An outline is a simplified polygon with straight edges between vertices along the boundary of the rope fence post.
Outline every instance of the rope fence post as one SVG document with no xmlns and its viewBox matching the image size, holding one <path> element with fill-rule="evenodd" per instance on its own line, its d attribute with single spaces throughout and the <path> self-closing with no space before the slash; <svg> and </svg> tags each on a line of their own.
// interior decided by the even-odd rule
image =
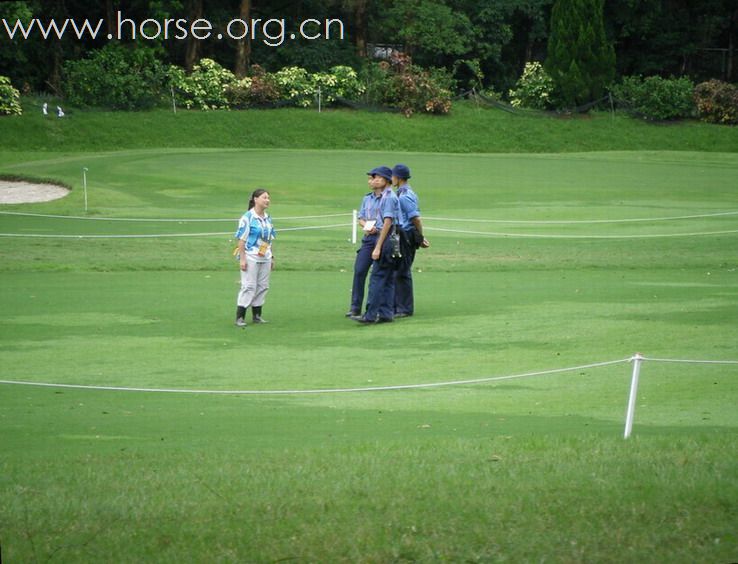
<svg viewBox="0 0 738 564">
<path fill-rule="evenodd" d="M 633 367 L 629 399 L 627 408 L 624 434 L 624 438 L 627 439 L 631 435 L 633 423 L 639 377 L 641 364 L 645 358 L 640 353 L 636 353 L 632 358 L 633 363 Z"/>
<path fill-rule="evenodd" d="M 351 242 L 354 246 L 357 242 L 358 217 L 358 212 L 355 208 L 352 212 L 352 231 Z"/>
</svg>

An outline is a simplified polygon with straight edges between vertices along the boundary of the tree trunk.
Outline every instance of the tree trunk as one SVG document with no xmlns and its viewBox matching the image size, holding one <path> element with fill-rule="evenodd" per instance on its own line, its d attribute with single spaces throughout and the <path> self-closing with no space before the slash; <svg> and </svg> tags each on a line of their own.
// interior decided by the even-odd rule
<svg viewBox="0 0 738 564">
<path fill-rule="evenodd" d="M 738 32 L 738 9 L 736 9 L 731 18 L 731 24 L 728 33 L 728 41 L 727 66 L 725 80 L 729 82 L 734 81 L 736 77 L 734 60 L 735 46 L 735 37 Z"/>
<path fill-rule="evenodd" d="M 367 23 L 366 19 L 367 5 L 367 0 L 355 0 L 354 8 L 355 22 L 355 43 L 358 56 L 363 57 L 367 57 Z"/>
<path fill-rule="evenodd" d="M 246 76 L 250 64 L 251 48 L 250 34 L 247 34 L 244 38 L 237 41 L 236 48 L 236 55 L 234 67 L 234 74 L 239 78 Z M 249 32 L 251 31 L 250 26 L 251 0 L 241 0 L 240 7 L 239 18 L 249 25 Z"/>
<path fill-rule="evenodd" d="M 190 35 L 187 40 L 184 65 L 187 72 L 190 73 L 199 60 L 201 51 L 199 40 Z M 203 0 L 190 0 L 189 4 L 188 15 L 189 22 L 192 22 L 203 17 Z"/>
</svg>

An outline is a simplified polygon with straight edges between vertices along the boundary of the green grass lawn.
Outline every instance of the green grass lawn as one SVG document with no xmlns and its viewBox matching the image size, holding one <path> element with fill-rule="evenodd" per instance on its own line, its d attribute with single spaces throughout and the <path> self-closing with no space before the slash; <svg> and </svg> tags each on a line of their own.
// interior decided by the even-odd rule
<svg viewBox="0 0 738 564">
<path fill-rule="evenodd" d="M 25 235 L 0 238 L 0 362 L 2 379 L 69 384 L 200 390 L 304 390 L 423 384 L 503 376 L 626 359 L 637 352 L 658 358 L 738 360 L 738 213 L 738 155 L 730 148 L 736 130 L 690 124 L 665 127 L 596 116 L 593 120 L 526 120 L 505 154 L 459 153 L 496 147 L 475 134 L 467 147 L 452 149 L 478 111 L 463 105 L 446 121 L 333 112 L 322 116 L 288 111 L 177 115 L 198 127 L 165 139 L 170 115 L 148 114 L 151 136 L 135 141 L 119 128 L 48 146 L 50 127 L 66 140 L 64 129 L 129 119 L 140 134 L 139 114 L 70 114 L 78 122 L 6 122 L 17 131 L 43 128 L 12 144 L 0 123 L 0 175 L 61 179 L 74 188 L 65 199 L 43 204 L 0 206 L 0 212 L 79 216 L 93 220 L 0 214 L 0 233 Z M 730 562 L 738 559 L 738 366 L 644 363 L 632 438 L 621 438 L 632 364 L 624 363 L 510 380 L 409 390 L 286 395 L 182 394 L 0 385 L 0 546 L 7 561 L 59 561 L 540 562 Z M 416 260 L 416 317 L 377 327 L 360 327 L 345 319 L 351 280 L 350 214 L 366 191 L 365 170 L 400 161 L 410 165 L 432 246 Z M 239 330 L 232 326 L 238 278 L 231 235 L 251 188 L 271 189 L 279 260 L 264 313 L 271 324 Z M 299 136 L 285 133 L 283 149 L 269 148 L 275 130 L 260 124 L 260 148 L 244 148 L 226 135 L 219 150 L 216 136 L 202 124 L 266 120 L 274 126 L 328 117 L 340 125 L 315 129 L 316 151 Z M 387 134 L 388 144 L 343 142 L 366 122 L 385 130 L 409 123 L 410 140 Z M 453 125 L 446 149 L 419 130 Z M 84 214 L 81 169 L 87 166 L 90 211 Z M 551 144 L 568 139 L 581 143 L 557 154 Z M 484 115 L 512 127 L 516 116 Z M 146 238 L 88 238 L 137 234 Z"/>
</svg>

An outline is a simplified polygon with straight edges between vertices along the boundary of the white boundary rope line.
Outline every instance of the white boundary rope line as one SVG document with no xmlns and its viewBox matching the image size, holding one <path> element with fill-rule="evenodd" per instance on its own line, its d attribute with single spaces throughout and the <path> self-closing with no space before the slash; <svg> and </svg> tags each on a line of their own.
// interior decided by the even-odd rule
<svg viewBox="0 0 738 564">
<path fill-rule="evenodd" d="M 57 235 L 47 234 L 0 233 L 0 237 L 17 238 L 65 239 L 133 239 L 156 238 L 191 237 L 232 236 L 234 232 L 227 232 L 188 233 L 162 234 L 140 234 L 106 235 L 102 234 L 84 235 L 58 234 Z M 296 231 L 351 227 L 351 224 L 338 224 L 319 226 L 312 226 L 285 228 L 280 228 L 277 232 Z"/>
<path fill-rule="evenodd" d="M 561 373 L 601 367 L 631 362 L 632 358 L 600 362 L 580 366 L 532 372 L 514 375 L 492 377 L 431 383 L 396 385 L 353 388 L 344 388 L 297 390 L 204 390 L 165 388 L 145 388 L 110 386 L 103 386 L 47 383 L 24 381 L 0 380 L 0 384 L 33 386 L 42 387 L 113 391 L 164 393 L 178 393 L 220 395 L 291 395 L 347 393 L 370 392 L 396 390 L 418 389 L 484 383 Z"/>
<path fill-rule="evenodd" d="M 738 211 L 729 211 L 706 214 L 653 218 L 606 219 L 598 220 L 511 220 L 489 219 L 474 219 L 448 218 L 423 216 L 422 220 L 458 222 L 483 223 L 547 225 L 591 224 L 614 223 L 647 222 L 668 221 L 726 216 L 738 215 Z"/>
<path fill-rule="evenodd" d="M 53 215 L 5 211 L 0 211 L 0 215 L 6 215 L 26 217 L 33 217 L 55 219 L 64 219 L 94 221 L 129 222 L 156 222 L 179 223 L 214 222 L 228 222 L 237 223 L 239 218 L 213 218 L 209 219 L 197 218 L 169 219 L 161 218 L 120 218 Z M 349 213 L 342 213 L 318 215 L 302 216 L 273 217 L 272 219 L 277 221 L 290 220 L 313 219 L 350 216 L 353 214 Z"/>
<path fill-rule="evenodd" d="M 695 360 L 673 359 L 654 358 L 648 357 L 641 357 L 641 360 L 646 361 L 668 363 L 700 364 L 707 364 L 730 365 L 738 365 L 738 361 L 730 360 Z"/>
<path fill-rule="evenodd" d="M 613 240 L 624 239 L 647 239 L 664 238 L 687 237 L 732 234 L 738 233 L 738 229 L 732 230 L 668 234 L 618 235 L 579 235 L 545 234 L 508 233 L 462 230 L 455 230 L 443 228 L 425 227 L 424 231 L 436 231 L 441 232 L 474 235 L 482 235 L 492 237 L 523 238 L 552 239 L 609 239 Z"/>
<path fill-rule="evenodd" d="M 634 218 L 591 220 L 513 220 L 491 219 L 470 219 L 423 216 L 423 220 L 436 221 L 479 223 L 518 224 L 525 225 L 560 225 L 650 222 L 668 221 L 705 218 L 731 216 L 738 215 L 738 210 L 705 214 L 650 218 Z M 122 222 L 165 222 L 169 223 L 222 222 L 234 222 L 238 219 L 230 218 L 123 218 L 74 216 L 5 211 L 0 211 L 0 215 L 57 219 Z M 351 212 L 319 215 L 274 217 L 273 219 L 278 221 L 289 220 L 314 219 L 350 216 Z"/>
</svg>

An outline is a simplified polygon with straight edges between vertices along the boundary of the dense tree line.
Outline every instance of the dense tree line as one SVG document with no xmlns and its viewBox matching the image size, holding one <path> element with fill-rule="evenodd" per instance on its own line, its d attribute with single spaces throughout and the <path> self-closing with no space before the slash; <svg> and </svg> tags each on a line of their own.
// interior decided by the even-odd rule
<svg viewBox="0 0 738 564">
<path fill-rule="evenodd" d="M 95 2 L 88 0 L 26 0 L 0 3 L 0 17 L 6 20 L 0 31 L 0 75 L 8 76 L 16 87 L 30 91 L 61 92 L 64 62 L 81 59 L 108 44 L 107 33 L 114 33 L 119 12 L 133 21 L 206 18 L 218 33 L 233 19 L 253 20 L 285 19 L 287 29 L 295 29 L 303 20 L 339 18 L 344 24 L 344 38 L 288 40 L 276 47 L 248 37 L 238 40 L 188 39 L 126 40 L 133 48 L 151 51 L 162 64 L 176 64 L 190 71 L 203 57 L 215 60 L 238 77 L 246 76 L 254 64 L 270 72 L 293 65 L 315 72 L 343 64 L 358 69 L 375 53 L 396 49 L 411 57 L 416 66 L 445 68 L 456 79 L 459 90 L 473 87 L 506 93 L 514 85 L 527 61 L 546 60 L 551 36 L 576 38 L 578 31 L 552 27 L 553 0 L 274 0 L 140 0 Z M 738 81 L 735 56 L 738 33 L 738 3 L 734 0 L 605 0 L 603 29 L 594 29 L 613 49 L 614 75 L 687 76 L 695 80 L 715 79 Z M 45 23 L 54 18 L 60 23 L 66 18 L 105 22 L 105 31 L 96 39 L 79 39 L 72 33 L 45 39 L 36 34 L 27 39 L 9 39 L 7 29 L 18 19 L 27 23 L 34 17 Z M 581 101 L 579 93 L 572 98 Z"/>
</svg>

